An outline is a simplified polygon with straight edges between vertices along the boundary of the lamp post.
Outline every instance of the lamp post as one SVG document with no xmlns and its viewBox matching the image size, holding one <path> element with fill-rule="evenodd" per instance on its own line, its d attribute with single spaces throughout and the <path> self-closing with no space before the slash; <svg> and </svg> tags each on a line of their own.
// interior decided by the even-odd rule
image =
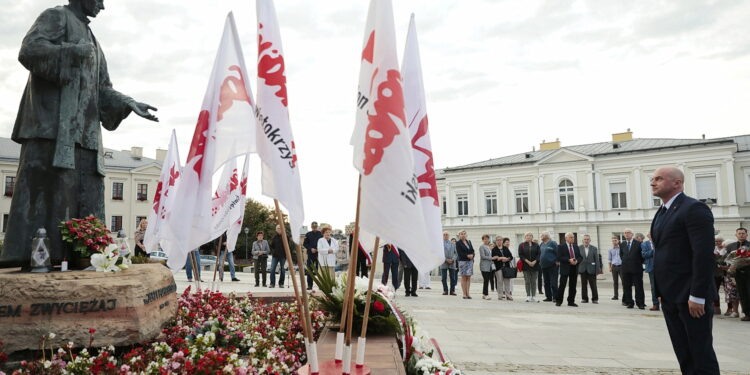
<svg viewBox="0 0 750 375">
<path fill-rule="evenodd" d="M 245 227 L 243 231 L 244 231 L 246 239 L 245 243 L 246 255 L 246 259 L 249 259 L 248 246 L 248 238 L 249 228 L 247 227 Z"/>
</svg>

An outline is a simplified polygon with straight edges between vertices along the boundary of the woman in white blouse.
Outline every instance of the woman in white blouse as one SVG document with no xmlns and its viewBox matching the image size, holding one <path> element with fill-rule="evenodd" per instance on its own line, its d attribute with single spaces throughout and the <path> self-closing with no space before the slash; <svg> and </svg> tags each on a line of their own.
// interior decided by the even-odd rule
<svg viewBox="0 0 750 375">
<path fill-rule="evenodd" d="M 335 276 L 336 254 L 339 249 L 338 242 L 330 236 L 332 231 L 330 227 L 326 227 L 322 229 L 323 237 L 318 240 L 317 246 L 319 257 L 319 262 L 321 267 L 326 267 L 331 276 Z"/>
</svg>

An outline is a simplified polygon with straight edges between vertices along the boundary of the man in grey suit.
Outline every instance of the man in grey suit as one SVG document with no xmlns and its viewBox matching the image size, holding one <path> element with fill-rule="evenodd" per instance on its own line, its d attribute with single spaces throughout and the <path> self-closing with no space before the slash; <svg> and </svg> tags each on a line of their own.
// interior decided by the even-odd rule
<svg viewBox="0 0 750 375">
<path fill-rule="evenodd" d="M 597 274 L 601 271 L 602 267 L 601 260 L 599 253 L 598 248 L 590 244 L 591 240 L 590 236 L 587 234 L 583 236 L 583 243 L 580 247 L 580 251 L 583 259 L 578 268 L 581 279 L 582 303 L 589 303 L 588 292 L 588 287 L 590 286 L 592 294 L 592 304 L 598 304 L 598 291 L 596 281 Z"/>
</svg>

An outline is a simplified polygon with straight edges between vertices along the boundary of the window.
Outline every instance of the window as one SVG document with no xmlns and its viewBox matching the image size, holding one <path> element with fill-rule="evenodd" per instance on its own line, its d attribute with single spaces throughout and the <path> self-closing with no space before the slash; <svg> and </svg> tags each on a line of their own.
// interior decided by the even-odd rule
<svg viewBox="0 0 750 375">
<path fill-rule="evenodd" d="M 124 184 L 120 182 L 113 182 L 113 186 L 112 197 L 113 200 L 123 200 L 123 196 Z"/>
<path fill-rule="evenodd" d="M 696 198 L 701 201 L 707 203 L 717 203 L 716 175 L 704 175 L 695 177 L 696 189 Z"/>
<path fill-rule="evenodd" d="M 516 213 L 529 213 L 529 204 L 528 189 L 519 189 L 514 191 L 515 198 L 516 204 Z"/>
<path fill-rule="evenodd" d="M 458 212 L 458 216 L 468 216 L 468 195 L 466 194 L 457 194 L 456 196 Z"/>
<path fill-rule="evenodd" d="M 622 209 L 627 208 L 626 189 L 626 182 L 611 182 L 610 185 L 611 201 L 611 205 L 612 209 Z"/>
<path fill-rule="evenodd" d="M 624 233 L 620 232 L 613 232 L 612 235 L 612 237 L 617 237 L 620 241 L 621 242 L 625 241 L 625 238 Z"/>
<path fill-rule="evenodd" d="M 145 201 L 149 198 L 147 198 L 148 192 L 148 184 L 138 184 L 137 187 L 137 200 L 140 201 Z"/>
<path fill-rule="evenodd" d="M 6 233 L 9 220 L 9 214 L 3 214 L 2 223 L 2 233 Z"/>
<path fill-rule="evenodd" d="M 567 179 L 563 179 L 559 184 L 560 210 L 563 211 L 569 211 L 574 210 L 574 202 L 573 183 Z"/>
<path fill-rule="evenodd" d="M 447 215 L 447 200 L 445 196 L 443 196 L 442 199 L 442 215 Z"/>
<path fill-rule="evenodd" d="M 493 192 L 487 192 L 484 194 L 485 198 L 486 214 L 489 215 L 495 215 L 498 213 L 497 204 L 497 193 Z"/>
<path fill-rule="evenodd" d="M 118 232 L 123 229 L 122 227 L 122 223 L 123 217 L 121 216 L 112 216 L 110 230 L 115 233 Z"/>
<path fill-rule="evenodd" d="M 15 176 L 6 176 L 5 179 L 5 184 L 4 195 L 7 197 L 12 197 L 14 189 L 15 183 Z"/>
<path fill-rule="evenodd" d="M 136 216 L 135 223 L 135 228 L 138 229 L 140 228 L 138 227 L 141 220 L 144 220 L 148 218 L 145 216 Z"/>
</svg>

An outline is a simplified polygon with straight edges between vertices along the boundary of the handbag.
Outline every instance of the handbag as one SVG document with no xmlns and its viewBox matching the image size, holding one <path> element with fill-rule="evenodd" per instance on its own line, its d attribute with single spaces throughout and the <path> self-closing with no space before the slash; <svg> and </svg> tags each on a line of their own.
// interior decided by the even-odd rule
<svg viewBox="0 0 750 375">
<path fill-rule="evenodd" d="M 517 263 L 517 271 L 521 271 L 522 273 L 524 265 L 522 260 L 519 260 Z"/>
<path fill-rule="evenodd" d="M 509 279 L 516 278 L 517 276 L 517 269 L 509 266 L 507 267 L 503 267 L 501 270 L 503 278 L 507 278 Z"/>
</svg>

